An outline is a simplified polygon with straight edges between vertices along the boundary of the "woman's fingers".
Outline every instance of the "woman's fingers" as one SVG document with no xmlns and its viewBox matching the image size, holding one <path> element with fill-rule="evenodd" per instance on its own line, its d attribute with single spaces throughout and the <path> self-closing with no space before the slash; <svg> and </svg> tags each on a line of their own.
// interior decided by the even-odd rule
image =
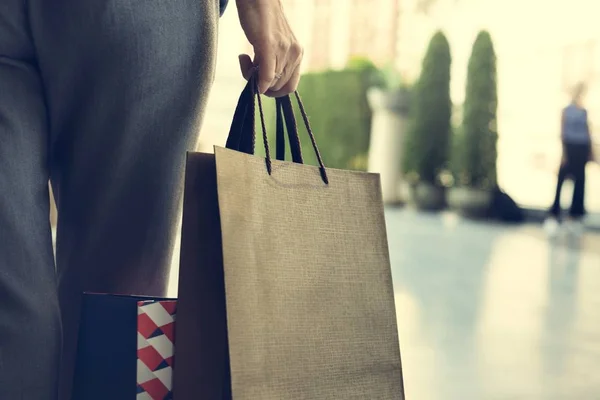
<svg viewBox="0 0 600 400">
<path fill-rule="evenodd" d="M 289 93 L 295 90 L 298 84 L 300 75 L 299 74 L 299 67 L 302 61 L 303 51 L 300 45 L 296 42 L 287 49 L 287 53 L 283 56 L 282 61 L 278 66 L 278 75 L 273 85 L 269 89 L 267 93 L 277 93 L 281 96 Z"/>
<path fill-rule="evenodd" d="M 265 93 L 271 86 L 276 76 L 277 54 L 273 50 L 272 46 L 266 46 L 266 48 L 259 48 L 255 47 L 255 52 L 254 65 L 258 66 L 258 76 L 259 74 L 258 84 L 260 93 Z"/>
<path fill-rule="evenodd" d="M 291 75 L 291 76 L 284 85 L 280 87 L 276 90 L 270 89 L 265 94 L 270 97 L 281 97 L 289 94 L 293 92 L 297 89 L 298 84 L 300 80 L 300 64 L 298 64 Z"/>
<path fill-rule="evenodd" d="M 297 85 L 296 68 L 301 62 L 303 51 L 290 26 L 283 11 L 282 2 L 278 0 L 261 0 L 259 1 L 238 1 L 238 13 L 243 30 L 254 49 L 254 65 L 258 67 L 259 80 L 258 85 L 261 93 L 271 92 L 283 95 L 295 90 Z M 244 56 L 244 67 L 247 71 L 247 60 Z"/>
</svg>

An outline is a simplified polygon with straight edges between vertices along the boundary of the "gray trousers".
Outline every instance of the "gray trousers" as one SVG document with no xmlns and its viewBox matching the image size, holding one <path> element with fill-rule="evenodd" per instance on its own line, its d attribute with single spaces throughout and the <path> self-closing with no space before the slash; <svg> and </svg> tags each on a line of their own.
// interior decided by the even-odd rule
<svg viewBox="0 0 600 400">
<path fill-rule="evenodd" d="M 195 147 L 199 124 L 213 78 L 219 0 L 0 0 L 0 400 L 65 400 L 69 398 L 80 308 L 80 295 L 83 291 L 161 295 L 165 293 L 182 190 L 182 176 L 186 151 Z M 52 184 L 58 209 L 56 266 L 53 257 L 49 219 L 49 179 Z"/>
</svg>

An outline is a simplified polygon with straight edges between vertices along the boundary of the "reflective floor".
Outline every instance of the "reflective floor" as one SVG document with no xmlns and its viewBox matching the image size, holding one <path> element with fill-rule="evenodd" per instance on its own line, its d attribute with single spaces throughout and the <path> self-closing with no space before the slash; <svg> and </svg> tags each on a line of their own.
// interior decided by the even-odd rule
<svg viewBox="0 0 600 400">
<path fill-rule="evenodd" d="M 592 400 L 600 398 L 600 235 L 587 233 L 579 240 L 567 235 L 549 242 L 537 226 L 498 226 L 463 221 L 449 215 L 425 215 L 403 210 L 388 211 L 388 231 L 397 301 L 397 309 L 407 400 L 538 400 Z"/>
<path fill-rule="evenodd" d="M 538 226 L 500 226 L 464 221 L 450 215 L 420 214 L 406 210 L 389 210 L 387 214 L 388 236 L 396 292 L 398 320 L 407 400 L 600 400 L 600 234 L 587 233 L 579 240 L 563 235 L 550 243 Z M 176 251 L 170 294 L 175 297 L 178 255 Z"/>
</svg>

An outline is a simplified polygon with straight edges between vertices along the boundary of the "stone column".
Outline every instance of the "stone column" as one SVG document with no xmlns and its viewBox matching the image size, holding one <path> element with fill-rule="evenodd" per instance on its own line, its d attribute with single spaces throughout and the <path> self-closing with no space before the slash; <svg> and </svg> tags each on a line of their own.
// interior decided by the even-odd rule
<svg viewBox="0 0 600 400">
<path fill-rule="evenodd" d="M 402 202 L 400 194 L 402 145 L 407 122 L 406 115 L 408 108 L 408 100 L 407 93 L 401 90 L 388 92 L 373 87 L 367 94 L 369 103 L 373 113 L 368 163 L 369 172 L 379 173 L 381 177 L 383 200 L 385 204 L 396 204 Z"/>
</svg>

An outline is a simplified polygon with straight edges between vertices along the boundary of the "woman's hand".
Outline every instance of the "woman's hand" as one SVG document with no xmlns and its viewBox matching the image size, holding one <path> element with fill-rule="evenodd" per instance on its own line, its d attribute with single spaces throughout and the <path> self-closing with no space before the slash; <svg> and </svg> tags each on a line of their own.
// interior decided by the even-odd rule
<svg viewBox="0 0 600 400">
<path fill-rule="evenodd" d="M 272 97 L 278 97 L 286 95 L 296 90 L 300 77 L 300 66 L 303 54 L 303 50 L 292 31 L 283 11 L 280 0 L 237 0 L 237 5 L 240 22 L 246 36 L 253 47 L 255 55 L 253 61 L 249 55 L 244 54 L 239 57 L 241 70 L 245 78 L 249 79 L 254 67 L 258 66 L 260 92 Z"/>
</svg>

